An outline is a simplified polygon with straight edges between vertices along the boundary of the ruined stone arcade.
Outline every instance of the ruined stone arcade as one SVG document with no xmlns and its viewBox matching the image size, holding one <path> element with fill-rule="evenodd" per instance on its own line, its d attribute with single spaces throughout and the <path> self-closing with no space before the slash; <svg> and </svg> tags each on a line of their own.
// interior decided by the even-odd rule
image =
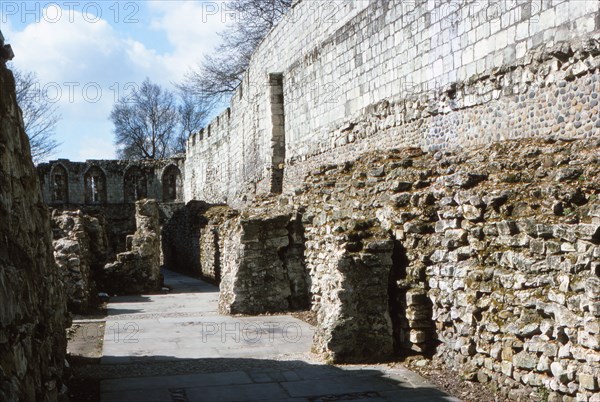
<svg viewBox="0 0 600 402">
<path fill-rule="evenodd" d="M 497 394 L 513 400 L 600 401 L 600 3 L 596 1 L 503 2 L 492 10 L 483 3 L 464 3 L 443 13 L 435 2 L 404 3 L 384 0 L 340 2 L 334 22 L 319 25 L 319 8 L 307 0 L 295 2 L 290 13 L 259 46 L 229 108 L 202 131 L 189 137 L 185 156 L 159 161 L 54 161 L 39 166 L 36 179 L 15 104 L 10 72 L 2 66 L 2 120 L 3 218 L 2 283 L 22 282 L 33 289 L 42 276 L 51 284 L 24 302 L 4 288 L 0 346 L 9 358 L 0 371 L 0 395 L 55 395 L 64 352 L 65 305 L 85 305 L 93 272 L 103 272 L 117 294 L 155 291 L 160 287 L 159 264 L 186 273 L 219 285 L 219 313 L 252 315 L 310 310 L 316 319 L 312 350 L 334 363 L 388 361 L 411 355 L 423 355 L 458 371 L 463 378 L 489 385 Z M 42 338 L 47 340 L 36 346 L 52 359 L 39 362 L 27 343 Z M 38 194 L 38 180 L 44 202 L 57 209 L 52 216 L 55 240 L 52 248 L 50 220 Z M 30 365 L 35 361 L 41 368 L 55 367 L 51 380 Z M 48 314 L 48 325 L 40 325 L 40 313 Z M 39 247 L 32 244 L 32 236 L 44 239 Z M 17 216 L 27 217 L 22 225 L 14 225 Z M 63 280 L 69 270 L 75 281 Z"/>
</svg>

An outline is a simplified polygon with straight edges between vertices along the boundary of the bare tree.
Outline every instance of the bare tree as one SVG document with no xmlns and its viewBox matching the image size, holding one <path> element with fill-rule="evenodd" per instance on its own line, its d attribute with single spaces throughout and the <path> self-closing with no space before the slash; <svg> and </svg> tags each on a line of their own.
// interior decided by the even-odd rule
<svg viewBox="0 0 600 402">
<path fill-rule="evenodd" d="M 17 101 L 22 111 L 25 131 L 28 136 L 30 143 L 32 158 L 36 164 L 54 154 L 61 144 L 54 139 L 56 126 L 61 117 L 59 116 L 57 106 L 50 102 L 42 89 L 38 78 L 36 74 L 31 72 L 23 72 L 13 66 L 11 66 L 15 79 Z"/>
<path fill-rule="evenodd" d="M 200 129 L 206 121 L 212 106 L 203 98 L 199 98 L 187 92 L 179 92 L 177 98 L 172 92 L 153 83 L 147 78 L 143 83 L 126 97 L 119 100 L 113 107 L 111 118 L 115 127 L 115 143 L 118 147 L 118 156 L 122 159 L 158 159 L 185 152 L 186 143 L 189 136 Z"/>
<path fill-rule="evenodd" d="M 179 120 L 176 103 L 172 93 L 153 83 L 147 78 L 139 88 L 134 89 L 130 95 L 121 99 L 114 105 L 110 116 L 115 128 L 115 143 L 118 148 L 117 152 L 119 157 L 123 159 L 159 159 L 169 156 L 172 152 L 172 144 Z"/>
<path fill-rule="evenodd" d="M 179 87 L 183 90 L 218 101 L 230 96 L 241 82 L 244 72 L 248 67 L 251 56 L 264 37 L 282 18 L 291 5 L 292 0 L 233 0 L 226 4 L 230 9 L 236 11 L 237 19 L 225 29 L 220 35 L 223 41 L 213 55 L 207 55 L 197 68 L 187 74 L 184 81 Z"/>
<path fill-rule="evenodd" d="M 178 112 L 179 120 L 179 133 L 176 138 L 173 147 L 174 153 L 184 153 L 187 140 L 191 134 L 198 131 L 205 124 L 210 112 L 212 108 L 212 104 L 202 97 L 198 97 L 186 91 L 179 91 L 179 98 Z"/>
</svg>

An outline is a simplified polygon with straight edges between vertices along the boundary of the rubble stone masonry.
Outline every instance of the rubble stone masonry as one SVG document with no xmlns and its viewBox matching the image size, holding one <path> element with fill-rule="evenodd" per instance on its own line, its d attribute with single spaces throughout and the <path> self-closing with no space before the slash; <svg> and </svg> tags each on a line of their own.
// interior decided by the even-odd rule
<svg viewBox="0 0 600 402">
<path fill-rule="evenodd" d="M 600 2 L 594 1 L 408 2 L 380 0 L 372 1 L 297 2 L 259 46 L 229 108 L 202 131 L 189 137 L 186 156 L 185 201 L 226 204 L 235 211 L 209 219 L 211 207 L 191 213 L 195 222 L 205 220 L 210 224 L 191 229 L 192 239 L 184 248 L 204 275 L 221 279 L 220 310 L 230 313 L 263 313 L 293 309 L 308 302 L 318 321 L 313 349 L 336 361 L 378 361 L 406 353 L 431 354 L 469 379 L 491 384 L 499 393 L 514 399 L 599 401 L 600 389 L 600 202 L 599 165 L 600 143 Z M 178 237 L 172 229 L 165 237 Z"/>
<path fill-rule="evenodd" d="M 0 357 L 0 400 L 9 402 L 26 401 L 54 401 L 67 397 L 62 377 L 66 351 L 66 328 L 68 324 L 65 294 L 58 269 L 54 263 L 49 214 L 40 196 L 40 185 L 31 157 L 29 142 L 25 133 L 20 110 L 17 106 L 14 77 L 0 57 Z M 0 48 L 5 44 L 0 33 Z"/>
</svg>

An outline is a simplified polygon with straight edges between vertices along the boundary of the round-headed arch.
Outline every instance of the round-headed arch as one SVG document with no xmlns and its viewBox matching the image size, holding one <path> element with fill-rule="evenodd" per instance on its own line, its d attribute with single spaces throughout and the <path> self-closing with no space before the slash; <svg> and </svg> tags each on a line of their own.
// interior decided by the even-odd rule
<svg viewBox="0 0 600 402">
<path fill-rule="evenodd" d="M 69 180 L 68 171 L 62 163 L 58 162 L 52 166 L 50 177 L 50 182 L 51 198 L 53 203 L 68 203 L 68 198 L 69 194 L 68 189 L 69 183 L 68 185 Z"/>
<path fill-rule="evenodd" d="M 125 202 L 134 202 L 141 199 L 147 198 L 147 176 L 141 168 L 137 165 L 131 165 L 126 169 L 123 180 L 124 180 L 124 192 Z"/>
<path fill-rule="evenodd" d="M 181 201 L 183 198 L 183 186 L 181 172 L 177 166 L 173 164 L 169 164 L 163 171 L 161 180 L 162 184 L 162 189 L 163 201 L 166 202 Z"/>
<path fill-rule="evenodd" d="M 86 204 L 101 204 L 106 203 L 106 174 L 98 165 L 91 165 L 84 175 L 85 199 Z"/>
</svg>

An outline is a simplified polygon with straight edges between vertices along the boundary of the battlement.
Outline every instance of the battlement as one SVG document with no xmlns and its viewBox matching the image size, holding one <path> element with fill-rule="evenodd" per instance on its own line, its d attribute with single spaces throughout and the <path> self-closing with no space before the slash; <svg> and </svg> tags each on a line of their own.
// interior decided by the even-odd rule
<svg viewBox="0 0 600 402">
<path fill-rule="evenodd" d="M 597 1 L 527 2 L 506 1 L 461 3 L 368 1 L 319 3 L 307 1 L 296 2 L 286 17 L 270 32 L 257 49 L 241 84 L 232 97 L 230 108 L 218 117 L 202 132 L 193 135 L 188 142 L 186 164 L 188 175 L 185 185 L 186 200 L 196 199 L 240 205 L 257 195 L 280 191 L 292 193 L 306 173 L 320 164 L 354 159 L 364 152 L 403 146 L 415 146 L 427 150 L 475 146 L 503 139 L 546 136 L 555 133 L 576 137 L 587 137 L 599 133 L 599 128 L 576 123 L 574 115 L 562 112 L 556 92 L 559 87 L 576 95 L 584 86 L 587 94 L 597 91 L 598 61 L 600 34 L 600 5 Z M 590 116 L 597 112 L 590 97 L 577 97 L 578 107 Z M 532 104 L 538 105 L 534 118 L 524 118 L 526 108 Z"/>
</svg>

